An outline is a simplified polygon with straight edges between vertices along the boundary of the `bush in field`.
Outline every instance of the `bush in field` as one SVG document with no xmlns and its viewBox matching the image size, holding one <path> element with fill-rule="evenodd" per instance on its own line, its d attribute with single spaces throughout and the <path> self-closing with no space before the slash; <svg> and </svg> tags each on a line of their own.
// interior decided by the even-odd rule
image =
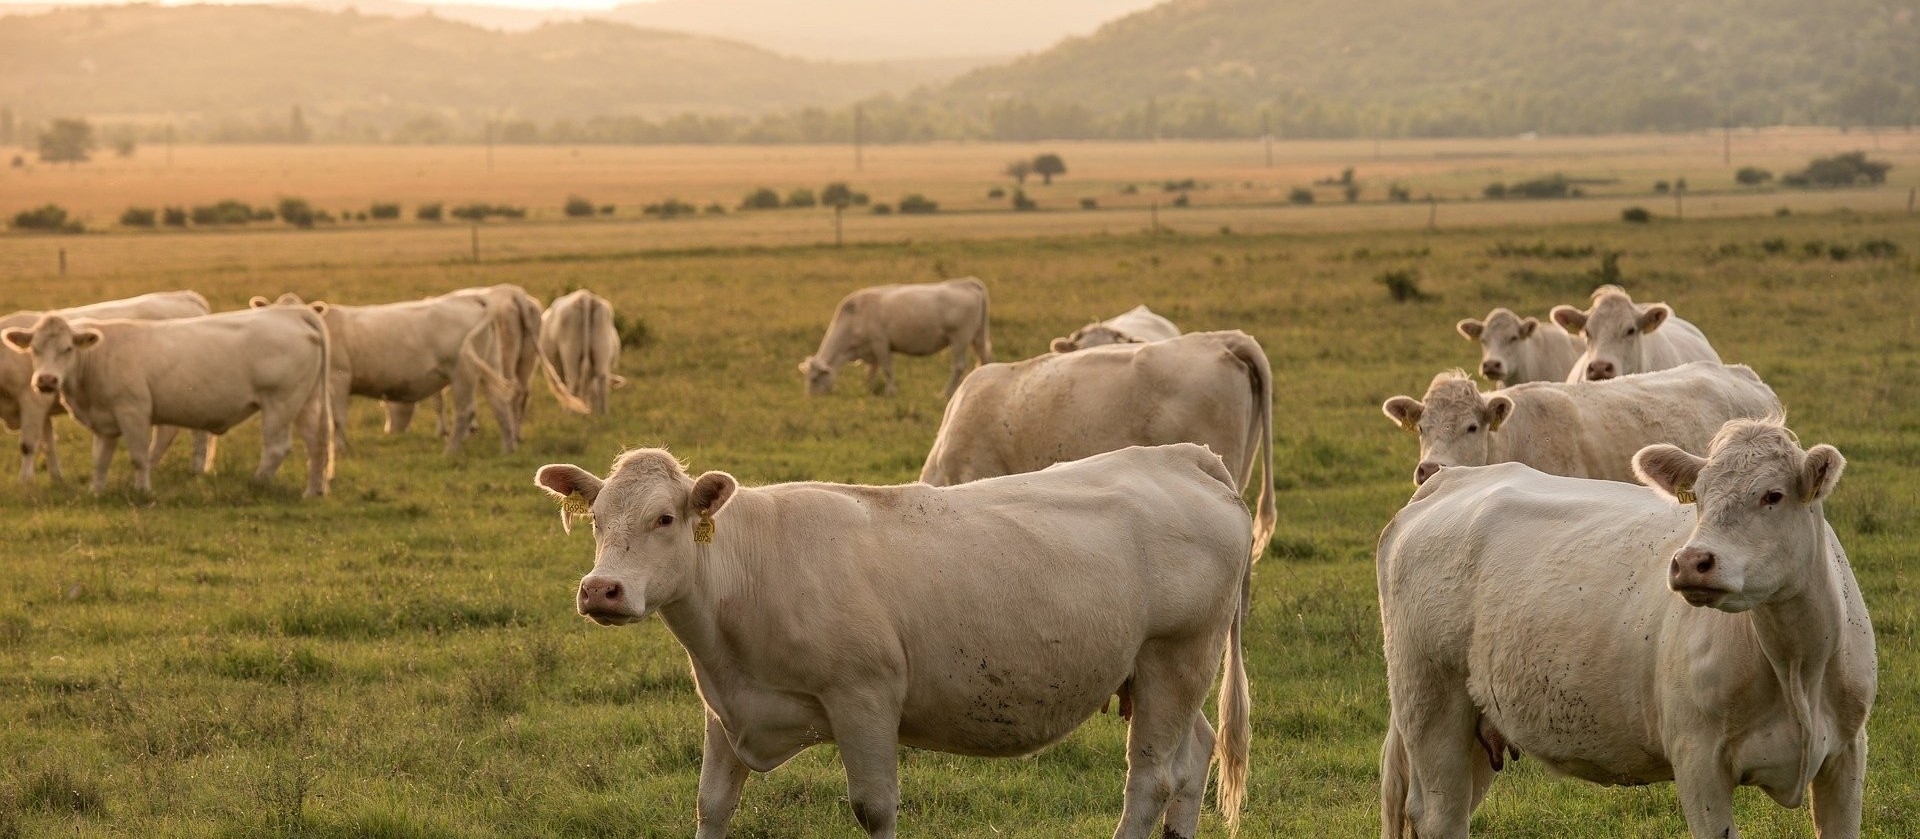
<svg viewBox="0 0 1920 839">
<path fill-rule="evenodd" d="M 1855 151 L 1812 160 L 1806 169 L 1784 175 L 1779 180 L 1784 185 L 1798 187 L 1839 187 L 1884 183 L 1892 164 L 1886 162 L 1867 159 L 1864 152 Z"/>
<path fill-rule="evenodd" d="M 1294 204 L 1305 205 L 1314 203 L 1315 197 L 1313 190 L 1307 187 L 1295 187 L 1290 190 L 1288 197 L 1289 202 Z"/>
<path fill-rule="evenodd" d="M 210 205 L 193 206 L 189 217 L 195 225 L 215 225 L 246 224 L 253 219 L 253 211 L 250 205 L 236 200 L 229 199 Z"/>
<path fill-rule="evenodd" d="M 253 208 L 252 221 L 269 222 L 274 221 L 276 217 L 275 209 L 264 206 Z"/>
<path fill-rule="evenodd" d="M 1183 208 L 1190 206 L 1191 202 L 1189 193 L 1183 192 L 1178 195 L 1170 202 L 1172 207 Z"/>
<path fill-rule="evenodd" d="M 1763 184 L 1773 179 L 1773 174 L 1768 170 L 1757 167 L 1747 166 L 1739 169 L 1736 173 L 1735 179 L 1738 184 L 1748 186 L 1755 186 Z"/>
<path fill-rule="evenodd" d="M 1031 211 L 1037 209 L 1037 203 L 1026 195 L 1023 189 L 1017 189 L 1012 194 L 1010 201 L 1013 210 L 1018 211 Z"/>
<path fill-rule="evenodd" d="M 475 222 L 483 220 L 492 214 L 493 207 L 483 203 L 472 203 L 453 208 L 449 213 L 453 218 Z"/>
<path fill-rule="evenodd" d="M 128 207 L 119 218 L 119 222 L 122 226 L 133 227 L 154 227 L 157 219 L 157 211 L 151 208 Z"/>
<path fill-rule="evenodd" d="M 1630 223 L 1638 223 L 1642 224 L 1651 222 L 1652 216 L 1651 212 L 1643 207 L 1636 206 L 1627 208 L 1622 211 L 1622 221 Z"/>
<path fill-rule="evenodd" d="M 875 215 L 888 215 L 894 212 L 892 205 L 884 203 L 877 203 L 872 205 L 871 212 Z"/>
<path fill-rule="evenodd" d="M 717 202 L 712 202 L 704 210 L 705 215 L 722 215 L 726 214 L 727 210 L 724 206 Z"/>
<path fill-rule="evenodd" d="M 778 193 L 769 187 L 760 187 L 749 193 L 741 202 L 740 209 L 746 210 L 763 209 L 778 209 L 781 205 L 781 199 Z"/>
<path fill-rule="evenodd" d="M 1087 210 L 1094 210 L 1098 208 L 1098 203 L 1096 199 L 1092 197 L 1084 197 L 1079 200 L 1080 209 Z"/>
<path fill-rule="evenodd" d="M 1411 201 L 1411 194 L 1410 189 L 1403 185 L 1395 183 L 1388 186 L 1388 197 L 1389 201 L 1399 203 L 1406 203 Z"/>
<path fill-rule="evenodd" d="M 668 219 L 683 216 L 697 215 L 701 209 L 693 204 L 681 201 L 676 198 L 668 198 L 661 202 L 643 206 L 643 214 Z"/>
<path fill-rule="evenodd" d="M 1430 295 L 1420 289 L 1418 273 L 1412 269 L 1389 270 L 1376 276 L 1376 281 L 1386 288 L 1391 298 L 1396 302 L 1415 302 L 1429 299 Z"/>
<path fill-rule="evenodd" d="M 1496 200 L 1505 198 L 1507 194 L 1507 185 L 1498 181 L 1487 185 L 1483 190 L 1483 196 L 1488 199 L 1492 199 Z"/>
<path fill-rule="evenodd" d="M 394 220 L 399 218 L 401 213 L 401 206 L 397 203 L 374 202 L 369 209 L 369 215 L 376 220 Z"/>
<path fill-rule="evenodd" d="M 820 204 L 842 210 L 854 204 L 855 192 L 844 182 L 837 181 L 828 184 L 822 189 L 819 198 Z"/>
<path fill-rule="evenodd" d="M 433 221 L 437 222 L 443 220 L 444 205 L 440 202 L 432 202 L 418 205 L 415 212 L 415 219 L 422 221 Z"/>
<path fill-rule="evenodd" d="M 792 208 L 803 208 L 815 206 L 819 203 L 813 190 L 802 187 L 791 191 L 785 200 L 785 206 Z"/>
<path fill-rule="evenodd" d="M 278 203 L 278 215 L 283 222 L 302 228 L 311 228 L 325 213 L 315 211 L 305 199 L 293 197 L 282 197 Z"/>
<path fill-rule="evenodd" d="M 988 190 L 987 194 L 987 198 L 992 199 L 1000 199 L 1006 197 L 1006 192 L 1003 188 L 997 187 L 993 187 Z"/>
<path fill-rule="evenodd" d="M 165 207 L 162 212 L 163 223 L 168 226 L 183 227 L 187 225 L 189 217 L 188 211 L 182 207 Z"/>
<path fill-rule="evenodd" d="M 901 214 L 931 214 L 938 211 L 938 203 L 929 199 L 922 195 L 916 193 L 905 196 L 899 201 L 898 209 Z"/>
<path fill-rule="evenodd" d="M 1571 182 L 1562 174 L 1556 174 L 1508 185 L 1505 193 L 1509 197 L 1538 198 L 1554 198 L 1567 197 L 1571 191 Z"/>
<path fill-rule="evenodd" d="M 592 217 L 595 213 L 596 208 L 593 202 L 585 197 L 577 196 L 569 196 L 563 206 L 563 211 L 566 216 L 572 218 Z"/>
<path fill-rule="evenodd" d="M 84 228 L 80 221 L 70 219 L 67 211 L 58 205 L 49 203 L 40 207 L 18 213 L 13 217 L 12 226 L 17 229 L 52 232 L 75 233 L 81 232 Z"/>
<path fill-rule="evenodd" d="M 612 204 L 599 206 L 599 214 L 606 216 L 611 216 L 615 214 L 616 210 L 616 206 Z"/>
</svg>

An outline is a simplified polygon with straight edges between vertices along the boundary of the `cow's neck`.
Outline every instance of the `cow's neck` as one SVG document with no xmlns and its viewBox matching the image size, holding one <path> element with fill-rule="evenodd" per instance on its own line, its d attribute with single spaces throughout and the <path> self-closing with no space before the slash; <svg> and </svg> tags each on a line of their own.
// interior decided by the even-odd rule
<svg viewBox="0 0 1920 839">
<path fill-rule="evenodd" d="M 1844 602 L 1820 506 L 1814 506 L 1816 558 L 1805 574 L 1790 588 L 1750 611 L 1751 627 L 1799 730 L 1801 750 L 1799 774 L 1803 786 L 1820 763 L 1817 751 L 1821 738 L 1816 728 L 1815 712 L 1821 707 L 1828 667 L 1838 646 L 1846 641 Z"/>
<path fill-rule="evenodd" d="M 751 604 L 761 587 L 770 583 L 765 577 L 765 549 L 780 544 L 773 534 L 759 532 L 754 524 L 772 519 L 770 505 L 750 488 L 738 488 L 722 515 L 716 517 L 713 541 L 696 547 L 696 564 L 685 592 L 671 603 L 659 607 L 662 619 L 696 662 L 709 669 L 731 669 L 734 656 L 727 645 L 733 623 L 754 619 L 757 611 Z"/>
</svg>

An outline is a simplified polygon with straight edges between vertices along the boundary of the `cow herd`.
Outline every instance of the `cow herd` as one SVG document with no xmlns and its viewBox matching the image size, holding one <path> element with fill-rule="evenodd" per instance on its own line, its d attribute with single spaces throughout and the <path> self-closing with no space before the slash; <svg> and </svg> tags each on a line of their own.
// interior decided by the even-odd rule
<svg viewBox="0 0 1920 839">
<path fill-rule="evenodd" d="M 895 835 L 900 745 L 982 757 L 1025 755 L 1059 741 L 1116 697 L 1129 734 L 1119 838 L 1195 837 L 1212 764 L 1218 763 L 1217 810 L 1235 829 L 1249 776 L 1250 696 L 1243 652 L 1253 569 L 1275 529 L 1272 368 L 1259 342 L 1241 331 L 1186 332 L 1145 306 L 1080 328 L 1034 359 L 993 363 L 986 285 L 968 279 L 861 289 L 840 301 L 816 352 L 798 365 L 808 393 L 826 393 L 844 364 L 865 363 L 870 389 L 895 393 L 892 355 L 953 354 L 946 408 L 917 483 L 888 487 L 806 482 L 747 487 L 722 470 L 694 474 L 662 448 L 626 451 L 604 478 L 571 463 L 542 466 L 534 482 L 560 502 L 562 525 L 592 521 L 596 561 L 576 590 L 578 612 L 604 626 L 659 616 L 688 652 L 706 714 L 698 793 L 698 837 L 724 837 L 750 771 L 769 771 L 815 743 L 839 747 L 855 819 L 871 837 Z M 1833 446 L 1801 447 L 1775 394 L 1751 367 L 1724 364 L 1702 331 L 1669 308 L 1603 285 L 1585 308 L 1555 306 L 1546 322 L 1501 308 L 1455 328 L 1481 345 L 1485 391 L 1461 370 L 1436 374 L 1421 399 L 1396 395 L 1381 410 L 1420 441 L 1413 496 L 1381 532 L 1376 560 L 1391 713 L 1380 764 L 1382 839 L 1463 837 L 1497 770 L 1523 754 L 1556 772 L 1609 785 L 1674 781 L 1693 837 L 1734 837 L 1733 789 L 1755 785 L 1789 808 L 1810 798 L 1821 837 L 1858 836 L 1875 668 L 1873 630 L 1844 552 L 1822 512 L 1845 464 Z M 195 435 L 195 470 L 209 468 L 216 436 L 256 412 L 264 417 L 260 480 L 270 479 L 297 433 L 309 454 L 308 495 L 325 494 L 350 394 L 385 401 L 389 431 L 404 431 L 416 403 L 435 397 L 447 448 L 460 448 L 484 400 L 509 451 L 518 443 L 535 367 L 567 410 L 605 413 L 621 342 L 607 300 L 580 290 L 544 306 L 517 286 L 492 286 L 407 303 L 355 306 L 255 298 L 251 310 L 214 314 L 190 291 L 0 319 L 0 417 L 21 428 L 24 479 L 41 451 L 57 476 L 50 417 L 63 409 L 94 433 L 96 492 L 118 439 L 124 437 L 142 490 L 152 461 L 182 427 Z M 1201 708 L 1217 683 L 1216 719 Z"/>
</svg>

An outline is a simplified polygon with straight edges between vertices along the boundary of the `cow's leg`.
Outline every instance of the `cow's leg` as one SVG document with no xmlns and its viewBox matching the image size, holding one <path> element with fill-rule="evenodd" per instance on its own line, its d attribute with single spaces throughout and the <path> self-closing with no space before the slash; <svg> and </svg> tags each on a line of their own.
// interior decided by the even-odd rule
<svg viewBox="0 0 1920 839">
<path fill-rule="evenodd" d="M 350 371 L 329 371 L 328 386 L 329 411 L 333 427 L 333 444 L 336 455 L 346 454 L 348 447 L 347 438 L 348 408 L 351 382 Z"/>
<path fill-rule="evenodd" d="M 950 380 L 943 393 L 944 397 L 950 398 L 960 385 L 968 370 L 968 357 L 965 343 L 955 342 L 952 346 L 952 367 Z"/>
<path fill-rule="evenodd" d="M 308 475 L 305 496 L 311 498 L 327 495 L 331 469 L 331 458 L 328 422 L 325 414 L 326 402 L 318 391 L 320 382 L 314 381 L 314 391 L 306 399 L 300 409 L 295 421 L 295 426 L 300 436 L 308 461 Z"/>
<path fill-rule="evenodd" d="M 1831 756 L 1812 781 L 1812 806 L 1817 836 L 1821 839 L 1856 839 L 1860 834 L 1867 748 L 1867 735 L 1864 727 L 1855 737 L 1850 747 Z"/>
<path fill-rule="evenodd" d="M 1122 817 L 1114 832 L 1115 839 L 1147 839 L 1164 835 L 1155 832 L 1182 782 L 1180 758 L 1193 733 L 1193 718 L 1199 714 L 1214 670 L 1206 663 L 1217 663 L 1219 655 L 1207 655 L 1192 643 L 1170 644 L 1152 642 L 1137 656 L 1132 680 L 1133 712 L 1127 739 L 1127 769 Z"/>
<path fill-rule="evenodd" d="M 142 493 L 152 493 L 151 477 L 155 432 L 149 416 L 142 412 L 127 411 L 116 416 L 116 422 L 122 434 L 134 472 L 134 489 Z"/>
<path fill-rule="evenodd" d="M 499 427 L 502 439 L 503 452 L 513 453 L 519 438 L 518 421 L 514 411 L 514 393 L 498 394 L 493 387 L 483 387 L 482 390 L 488 402 L 491 411 Z M 478 431 L 477 420 L 473 422 L 472 431 Z"/>
<path fill-rule="evenodd" d="M 54 404 L 52 398 L 30 390 L 19 395 L 20 423 L 20 447 L 22 462 L 19 475 L 21 482 L 31 481 L 35 467 L 34 460 L 43 446 L 49 453 L 49 473 L 55 480 L 59 478 L 55 455 L 51 454 L 54 443 L 52 416 Z"/>
<path fill-rule="evenodd" d="M 411 423 L 416 407 L 416 403 L 395 401 L 383 401 L 383 406 L 385 415 L 384 434 L 398 434 L 405 433 Z"/>
<path fill-rule="evenodd" d="M 49 479 L 53 481 L 61 481 L 63 476 L 58 457 L 57 438 L 51 413 L 43 417 L 40 448 L 44 452 Z M 28 462 L 25 476 L 31 478 L 31 463 L 33 456 L 29 451 L 24 457 Z M 23 435 L 26 428 L 23 424 Z"/>
<path fill-rule="evenodd" d="M 1420 673 L 1427 678 L 1399 679 L 1398 684 L 1417 682 L 1420 696 L 1412 697 L 1413 685 L 1392 692 L 1394 723 L 1403 740 L 1409 772 L 1406 780 L 1417 787 L 1409 789 L 1407 820 L 1413 825 L 1413 834 L 1424 839 L 1465 839 L 1474 803 L 1475 764 L 1486 764 L 1485 752 L 1479 748 L 1477 730 L 1478 713 L 1465 689 L 1465 680 Z"/>
<path fill-rule="evenodd" d="M 196 475 L 209 475 L 214 473 L 218 442 L 218 436 L 208 432 L 195 430 L 190 433 L 193 459 L 189 469 Z"/>
<path fill-rule="evenodd" d="M 259 466 L 253 479 L 256 484 L 269 484 L 278 468 L 291 451 L 294 424 L 302 405 L 291 404 L 290 394 L 283 392 L 272 395 L 261 407 L 262 454 Z"/>
<path fill-rule="evenodd" d="M 451 454 L 459 450 L 468 436 L 476 414 L 475 401 L 475 391 L 478 384 L 472 371 L 457 371 L 449 388 L 440 395 L 443 417 L 447 400 L 445 394 L 450 391 L 453 408 L 452 422 L 442 423 L 447 434 L 445 452 Z"/>
<path fill-rule="evenodd" d="M 153 437 L 150 449 L 149 462 L 157 464 L 163 458 L 166 451 L 168 451 L 181 430 L 178 426 L 158 425 L 153 427 Z"/>
<path fill-rule="evenodd" d="M 1733 819 L 1733 796 L 1737 780 L 1728 772 L 1723 752 L 1718 743 L 1700 743 L 1691 748 L 1669 749 L 1669 753 L 1681 756 L 1674 767 L 1677 791 L 1690 834 L 1694 839 L 1738 839 L 1739 833 Z"/>
<path fill-rule="evenodd" d="M 880 381 L 883 393 L 888 396 L 897 395 L 897 390 L 892 365 L 891 348 L 884 344 L 874 346 L 874 372 Z"/>
<path fill-rule="evenodd" d="M 1196 713 L 1189 736 L 1175 758 L 1175 787 L 1166 813 L 1164 838 L 1192 839 L 1198 835 L 1198 827 L 1215 741 L 1214 731 L 1203 713 Z"/>
<path fill-rule="evenodd" d="M 894 839 L 899 797 L 898 772 L 898 735 L 900 713 L 898 701 L 874 696 L 833 697 L 825 705 L 848 779 L 849 800 L 856 820 L 872 839 Z"/>
<path fill-rule="evenodd" d="M 707 715 L 698 791 L 698 820 L 695 839 L 724 839 L 730 820 L 737 808 L 748 773 L 748 768 L 735 753 L 723 727 L 715 715 L 710 710 Z"/>
<path fill-rule="evenodd" d="M 98 494 L 104 491 L 111 460 L 120 437 L 104 435 L 96 432 L 93 437 L 93 472 L 90 488 L 93 493 Z"/>
</svg>

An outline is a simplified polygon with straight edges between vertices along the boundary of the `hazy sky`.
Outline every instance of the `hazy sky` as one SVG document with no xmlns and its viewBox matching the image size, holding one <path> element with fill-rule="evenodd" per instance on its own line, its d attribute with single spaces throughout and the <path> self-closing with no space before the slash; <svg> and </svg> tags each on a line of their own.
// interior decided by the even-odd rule
<svg viewBox="0 0 1920 839">
<path fill-rule="evenodd" d="M 479 5 L 534 9 L 606 9 L 629 2 L 647 2 L 651 0 L 406 0 L 411 3 L 427 5 Z M 26 6 L 35 7 L 109 5 L 119 5 L 126 0 L 0 0 L 0 6 Z M 229 3 L 278 2 L 283 0 L 159 0 L 158 5 L 172 6 L 211 2 Z"/>
</svg>

